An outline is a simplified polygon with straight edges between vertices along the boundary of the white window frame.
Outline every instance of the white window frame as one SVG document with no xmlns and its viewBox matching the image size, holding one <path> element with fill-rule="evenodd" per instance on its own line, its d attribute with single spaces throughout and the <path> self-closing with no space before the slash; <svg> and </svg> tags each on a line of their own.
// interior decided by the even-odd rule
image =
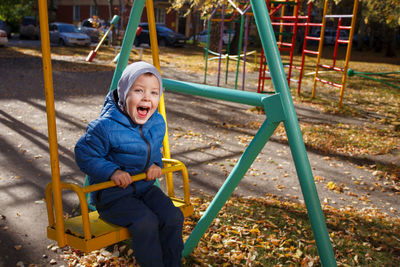
<svg viewBox="0 0 400 267">
<path fill-rule="evenodd" d="M 98 10 L 97 10 L 95 5 L 91 5 L 90 8 L 90 17 L 93 17 L 93 15 L 98 15 Z"/>
<path fill-rule="evenodd" d="M 158 23 L 165 24 L 166 18 L 166 12 L 165 8 L 155 8 L 155 22 Z"/>
<path fill-rule="evenodd" d="M 80 6 L 78 5 L 74 5 L 73 8 L 73 21 L 80 21 Z"/>
</svg>

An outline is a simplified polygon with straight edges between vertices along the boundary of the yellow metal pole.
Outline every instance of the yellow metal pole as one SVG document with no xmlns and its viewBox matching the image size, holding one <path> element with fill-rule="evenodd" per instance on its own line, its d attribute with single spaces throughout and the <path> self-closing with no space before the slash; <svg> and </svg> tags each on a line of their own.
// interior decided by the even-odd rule
<svg viewBox="0 0 400 267">
<path fill-rule="evenodd" d="M 39 0 L 39 9 L 40 25 L 42 52 L 43 70 L 45 91 L 47 119 L 48 124 L 49 146 L 51 166 L 52 183 L 55 211 L 55 217 L 56 231 L 58 246 L 62 247 L 66 245 L 64 230 L 64 224 L 61 186 L 58 153 L 58 149 L 56 127 L 55 112 L 53 88 L 52 71 L 48 23 L 47 2 L 46 0 Z"/>
<path fill-rule="evenodd" d="M 149 28 L 150 44 L 151 44 L 152 58 L 154 66 L 161 72 L 160 66 L 159 53 L 157 37 L 156 30 L 155 18 L 154 11 L 153 0 L 146 0 L 146 9 Z"/>
<path fill-rule="evenodd" d="M 347 72 L 350 59 L 351 55 L 352 42 L 353 38 L 355 25 L 357 12 L 358 8 L 358 0 L 355 0 L 354 2 L 351 26 L 349 37 L 349 42 L 347 48 L 346 56 L 345 61 L 344 72 L 342 78 L 342 84 L 340 92 L 339 107 L 340 109 L 342 106 L 343 97 L 344 93 L 344 90 L 347 78 Z"/>
<path fill-rule="evenodd" d="M 314 78 L 314 82 L 313 87 L 311 99 L 315 97 L 316 89 L 316 85 L 318 74 L 320 61 L 322 53 L 323 48 L 324 34 L 325 29 L 326 25 L 326 16 L 328 4 L 328 0 L 325 0 L 323 14 L 322 21 L 322 25 L 321 29 L 319 46 L 318 51 L 317 60 Z"/>
<path fill-rule="evenodd" d="M 150 42 L 151 46 L 152 56 L 154 66 L 161 72 L 159 56 L 158 42 L 157 39 L 155 19 L 154 11 L 153 0 L 146 0 L 146 9 L 148 21 L 149 29 Z M 163 142 L 163 154 L 164 158 L 171 159 L 170 151 L 168 135 L 168 131 L 166 115 L 165 108 L 164 93 L 160 99 L 159 107 L 158 107 L 160 114 L 164 117 L 166 124 L 166 131 L 165 136 Z M 170 197 L 175 197 L 173 184 L 172 173 L 168 173 L 166 176 L 166 180 L 168 195 Z"/>
</svg>

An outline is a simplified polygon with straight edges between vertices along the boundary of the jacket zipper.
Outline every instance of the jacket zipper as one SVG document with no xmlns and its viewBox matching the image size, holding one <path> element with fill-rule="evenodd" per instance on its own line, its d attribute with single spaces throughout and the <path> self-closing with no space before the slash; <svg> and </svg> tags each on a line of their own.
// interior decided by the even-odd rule
<svg viewBox="0 0 400 267">
<path fill-rule="evenodd" d="M 149 153 L 148 154 L 146 164 L 144 170 L 144 172 L 147 168 L 150 161 L 151 153 L 151 148 L 150 144 L 143 134 L 142 125 L 139 126 L 139 131 L 141 136 L 145 142 L 146 142 Z"/>
</svg>

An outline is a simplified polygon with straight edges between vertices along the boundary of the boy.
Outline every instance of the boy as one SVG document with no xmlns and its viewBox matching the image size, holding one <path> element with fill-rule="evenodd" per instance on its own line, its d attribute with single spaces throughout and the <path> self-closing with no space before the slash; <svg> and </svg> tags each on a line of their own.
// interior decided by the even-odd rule
<svg viewBox="0 0 400 267">
<path fill-rule="evenodd" d="M 172 202 L 154 183 L 155 179 L 161 177 L 162 157 L 160 150 L 165 133 L 166 124 L 162 116 L 156 111 L 162 92 L 162 82 L 160 74 L 154 66 L 145 62 L 137 62 L 126 67 L 118 83 L 118 88 L 110 92 L 107 96 L 99 118 L 89 123 L 86 133 L 80 138 L 75 148 L 75 159 L 81 170 L 88 175 L 89 184 L 93 184 L 111 180 L 118 186 L 91 193 L 91 203 L 95 205 L 101 218 L 109 222 L 129 228 L 132 236 L 132 244 L 136 260 L 142 267 L 149 266 L 181 266 L 181 253 L 183 249 L 182 233 L 183 219 L 182 212 L 174 206 Z M 131 175 L 137 174 L 146 171 L 147 179 L 132 183 Z"/>
</svg>

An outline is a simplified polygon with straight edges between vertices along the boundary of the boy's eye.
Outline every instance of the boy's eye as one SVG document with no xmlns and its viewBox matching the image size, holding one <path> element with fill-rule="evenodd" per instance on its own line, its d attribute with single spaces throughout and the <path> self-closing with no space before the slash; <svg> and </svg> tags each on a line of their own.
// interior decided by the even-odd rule
<svg viewBox="0 0 400 267">
<path fill-rule="evenodd" d="M 154 95 L 158 95 L 159 94 L 158 91 L 152 91 L 153 96 Z"/>
</svg>

